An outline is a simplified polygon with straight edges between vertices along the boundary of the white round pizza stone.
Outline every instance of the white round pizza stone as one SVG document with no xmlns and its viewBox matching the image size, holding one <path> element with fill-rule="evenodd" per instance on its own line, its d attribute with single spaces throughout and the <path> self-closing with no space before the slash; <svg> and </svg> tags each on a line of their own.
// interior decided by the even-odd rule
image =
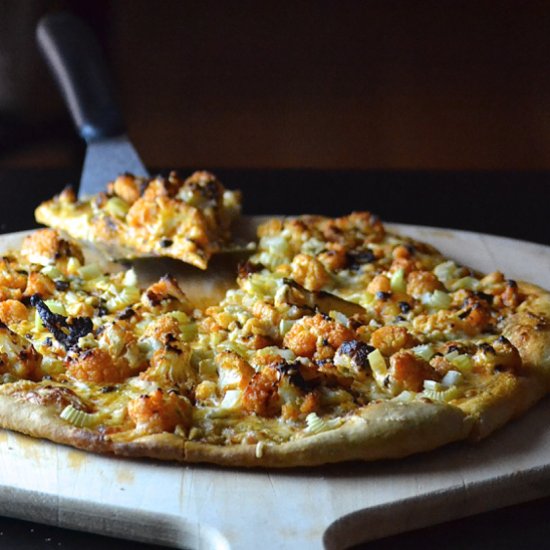
<svg viewBox="0 0 550 550">
<path fill-rule="evenodd" d="M 528 414 L 477 445 L 461 443 L 403 460 L 361 464 L 357 463 L 286 471 L 250 471 L 99 456 L 0 430 L 0 514 L 86 531 L 184 548 L 248 549 L 265 548 L 342 548 L 376 538 L 550 494 L 550 400 L 546 399 Z M 391 224 L 390 228 L 434 245 L 447 255 L 484 272 L 500 269 L 510 278 L 527 280 L 550 288 L 550 247 L 505 238 L 460 231 Z M 210 273 L 187 268 L 177 275 L 191 285 L 209 285 Z M 0 236 L 1 250 L 18 246 L 24 233 Z M 152 267 L 140 266 L 140 275 L 157 276 L 164 266 L 155 260 Z M 257 224 L 257 218 L 248 220 L 251 228 Z"/>
</svg>

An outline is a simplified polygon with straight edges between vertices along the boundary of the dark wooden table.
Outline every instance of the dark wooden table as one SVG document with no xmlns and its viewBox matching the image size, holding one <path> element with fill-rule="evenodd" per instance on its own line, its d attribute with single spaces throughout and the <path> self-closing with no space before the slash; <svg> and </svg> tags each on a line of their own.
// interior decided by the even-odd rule
<svg viewBox="0 0 550 550">
<path fill-rule="evenodd" d="M 298 170 L 214 170 L 227 187 L 243 189 L 245 214 L 299 214 L 304 212 L 331 215 L 341 215 L 353 210 L 371 210 L 387 221 L 461 229 L 501 235 L 550 245 L 550 173 L 390 172 L 337 172 Z M 550 497 L 371 542 L 360 547 L 366 550 L 399 549 L 442 547 L 447 550 L 464 549 L 503 550 L 521 548 L 546 548 L 550 539 Z M 0 170 L 0 232 L 12 232 L 36 227 L 33 217 L 33 209 L 40 201 L 50 197 L 66 184 L 78 182 L 79 169 L 27 171 Z M 104 550 L 124 550 L 156 547 L 7 518 L 0 517 L 0 548 L 19 550 L 37 550 L 57 548 L 85 550 L 100 547 Z"/>
</svg>

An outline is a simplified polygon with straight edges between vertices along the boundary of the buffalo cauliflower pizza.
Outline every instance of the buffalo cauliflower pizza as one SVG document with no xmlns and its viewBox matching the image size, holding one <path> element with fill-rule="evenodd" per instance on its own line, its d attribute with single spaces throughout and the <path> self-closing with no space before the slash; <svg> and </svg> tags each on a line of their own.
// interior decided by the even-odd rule
<svg viewBox="0 0 550 550">
<path fill-rule="evenodd" d="M 259 227 L 257 249 L 235 272 L 235 284 L 218 304 L 199 308 L 170 273 L 144 286 L 133 269 L 86 261 L 80 244 L 51 227 L 28 234 L 19 250 L 4 254 L 0 268 L 0 426 L 97 453 L 249 467 L 288 467 L 401 457 L 460 440 L 482 438 L 526 410 L 548 392 L 550 376 L 550 298 L 547 292 L 531 284 L 510 280 L 498 271 L 484 275 L 444 257 L 431 246 L 388 232 L 378 218 L 364 211 L 337 218 L 314 216 L 270 219 Z M 127 174 L 116 179 L 106 194 L 81 204 L 68 191 L 38 208 L 38 218 L 81 239 L 102 239 L 103 227 L 155 251 L 176 248 L 182 259 L 203 268 L 222 240 L 229 242 L 228 223 L 238 210 L 238 194 L 224 190 L 214 176 L 201 172 L 184 181 L 175 176 L 143 182 Z M 159 238 L 171 240 L 171 246 L 159 245 Z"/>
</svg>

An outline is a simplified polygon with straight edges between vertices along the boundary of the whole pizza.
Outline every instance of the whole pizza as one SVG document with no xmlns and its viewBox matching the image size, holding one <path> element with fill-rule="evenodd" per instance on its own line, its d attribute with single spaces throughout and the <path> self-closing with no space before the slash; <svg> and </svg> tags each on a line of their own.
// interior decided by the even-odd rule
<svg viewBox="0 0 550 550">
<path fill-rule="evenodd" d="M 20 250 L 7 252 L 0 260 L 0 426 L 97 453 L 249 467 L 294 467 L 354 460 L 398 458 L 461 440 L 479 440 L 528 409 L 548 392 L 550 377 L 550 293 L 534 285 L 506 278 L 501 272 L 483 274 L 443 256 L 430 245 L 387 231 L 377 216 L 361 211 L 337 218 L 310 216 L 271 219 L 259 226 L 254 250 L 237 268 L 231 288 L 210 306 L 183 291 L 177 278 L 167 273 L 151 284 L 143 285 L 130 264 L 87 259 L 81 240 L 110 246 L 129 255 L 168 256 L 201 268 L 208 279 L 210 257 L 232 249 L 231 224 L 239 224 L 240 194 L 226 189 L 211 173 L 199 172 L 184 180 L 175 175 L 144 180 L 125 173 L 107 185 L 106 192 L 81 203 L 69 189 L 37 208 L 37 219 L 51 227 L 28 234 Z"/>
</svg>

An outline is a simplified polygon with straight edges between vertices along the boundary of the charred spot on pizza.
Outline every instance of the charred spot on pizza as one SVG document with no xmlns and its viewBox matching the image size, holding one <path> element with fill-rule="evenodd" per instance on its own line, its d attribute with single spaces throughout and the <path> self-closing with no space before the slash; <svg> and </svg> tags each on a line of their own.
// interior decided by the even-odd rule
<svg viewBox="0 0 550 550">
<path fill-rule="evenodd" d="M 306 381 L 303 376 L 300 370 L 300 363 L 297 362 L 289 363 L 285 361 L 281 361 L 274 366 L 280 374 L 288 377 L 290 383 L 305 392 L 311 391 L 317 385 L 312 381 Z"/>
<path fill-rule="evenodd" d="M 108 314 L 109 312 L 105 305 L 104 304 L 100 304 L 102 305 L 99 305 L 96 311 L 97 311 L 97 315 L 98 317 L 102 317 Z"/>
<path fill-rule="evenodd" d="M 117 316 L 117 319 L 122 320 L 126 320 L 131 318 L 136 315 L 136 313 L 132 307 L 127 307 L 121 311 Z"/>
<path fill-rule="evenodd" d="M 358 367 L 365 368 L 369 367 L 368 355 L 376 348 L 358 340 L 351 340 L 346 342 L 345 342 L 339 347 L 338 352 L 340 354 L 346 355 L 350 357 Z"/>
<path fill-rule="evenodd" d="M 411 306 L 408 302 L 404 301 L 400 301 L 398 304 L 400 309 L 402 313 L 406 314 L 406 313 L 410 312 L 411 308 Z"/>
<path fill-rule="evenodd" d="M 473 293 L 475 297 L 481 300 L 483 300 L 490 304 L 492 304 L 494 300 L 494 296 L 490 294 L 480 291 L 474 291 Z"/>
<path fill-rule="evenodd" d="M 262 271 L 265 267 L 260 263 L 255 263 L 247 260 L 238 264 L 238 277 L 244 279 L 245 279 L 252 274 Z"/>
<path fill-rule="evenodd" d="M 58 291 L 65 291 L 69 289 L 70 285 L 68 281 L 66 281 L 58 279 L 54 281 L 55 289 Z"/>
<path fill-rule="evenodd" d="M 161 238 L 160 242 L 159 240 L 159 245 L 163 248 L 167 248 L 173 245 L 173 240 L 168 238 Z"/>
<path fill-rule="evenodd" d="M 372 263 L 376 261 L 376 257 L 373 251 L 369 249 L 353 251 L 347 253 L 348 266 L 350 270 L 355 271 L 359 270 L 363 265 Z"/>
<path fill-rule="evenodd" d="M 472 308 L 466 308 L 458 313 L 458 317 L 462 320 L 466 319 L 471 313 L 472 312 Z"/>
<path fill-rule="evenodd" d="M 484 342 L 484 343 L 479 344 L 479 349 L 485 353 L 492 354 L 496 354 L 496 352 L 494 348 L 489 344 Z"/>
<path fill-rule="evenodd" d="M 92 320 L 88 317 L 80 317 L 68 318 L 52 312 L 37 293 L 31 297 L 30 302 L 33 307 L 35 307 L 41 320 L 44 325 L 53 335 L 56 340 L 67 350 L 76 347 L 80 338 L 92 332 L 93 328 Z"/>
</svg>

